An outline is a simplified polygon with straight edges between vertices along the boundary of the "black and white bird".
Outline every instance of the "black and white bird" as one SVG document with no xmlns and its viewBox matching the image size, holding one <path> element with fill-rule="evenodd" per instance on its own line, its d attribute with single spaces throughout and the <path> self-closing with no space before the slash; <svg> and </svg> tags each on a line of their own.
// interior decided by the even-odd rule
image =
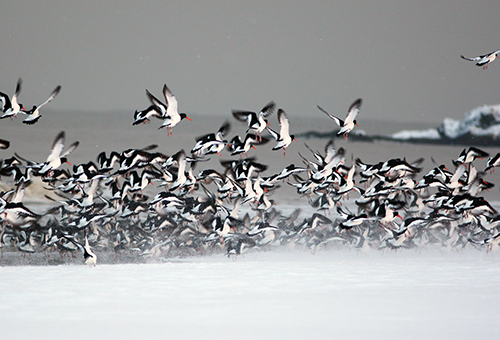
<svg viewBox="0 0 500 340">
<path fill-rule="evenodd" d="M 71 165 L 67 160 L 66 156 L 67 156 L 77 148 L 80 143 L 77 141 L 73 143 L 63 152 L 65 141 L 65 134 L 62 130 L 56 137 L 53 144 L 50 155 L 48 157 L 45 163 L 43 163 L 41 169 L 38 171 L 39 175 L 45 176 L 52 170 L 56 169 L 64 163 L 67 163 Z"/>
<path fill-rule="evenodd" d="M 159 119 L 164 118 L 155 108 L 155 105 L 150 105 L 149 107 L 143 110 L 139 111 L 135 111 L 134 116 L 134 121 L 131 125 L 137 125 L 143 123 L 149 124 L 150 118 L 155 117 Z"/>
<path fill-rule="evenodd" d="M 90 247 L 89 242 L 87 237 L 85 237 L 85 246 L 83 247 L 84 255 L 83 253 L 85 262 L 84 263 L 90 266 L 96 266 L 97 258 L 97 257 L 93 252 Z"/>
<path fill-rule="evenodd" d="M 276 150 L 283 149 L 285 156 L 286 154 L 286 149 L 294 140 L 297 141 L 294 135 L 289 135 L 289 122 L 286 114 L 284 110 L 278 108 L 278 119 L 280 126 L 280 130 L 279 134 L 277 133 L 269 127 L 266 127 L 269 132 L 277 141 L 277 145 L 272 148 L 272 150 Z"/>
<path fill-rule="evenodd" d="M 2 220 L 6 221 L 8 223 L 12 226 L 22 228 L 29 227 L 38 220 L 41 216 L 35 213 L 26 207 L 24 205 L 22 202 L 10 202 L 6 203 L 0 216 Z"/>
<path fill-rule="evenodd" d="M 6 149 L 10 147 L 10 142 L 6 140 L 0 139 L 0 149 Z"/>
<path fill-rule="evenodd" d="M 476 62 L 476 66 L 483 67 L 483 69 L 487 69 L 489 64 L 497 58 L 499 58 L 500 52 L 500 50 L 497 50 L 490 53 L 471 58 L 461 55 L 461 58 L 466 59 L 464 60 L 472 61 Z"/>
<path fill-rule="evenodd" d="M 359 113 L 360 107 L 362 103 L 362 99 L 360 98 L 353 102 L 349 108 L 346 118 L 343 120 L 329 113 L 318 105 L 318 109 L 325 113 L 341 127 L 341 128 L 337 135 L 344 135 L 344 140 L 346 140 L 349 132 L 353 129 L 355 125 L 358 126 L 356 119 L 357 114 Z"/>
<path fill-rule="evenodd" d="M 248 156 L 248 152 L 251 148 L 256 149 L 254 145 L 259 145 L 266 144 L 270 139 L 266 137 L 257 138 L 254 134 L 247 134 L 242 142 L 240 136 L 236 136 L 232 139 L 227 144 L 232 156 L 240 154 L 240 158 L 242 154 Z"/>
<path fill-rule="evenodd" d="M 456 161 L 457 162 L 465 164 L 469 164 L 478 158 L 481 159 L 489 156 L 490 155 L 486 152 L 475 147 L 469 147 L 469 149 L 468 150 L 464 149 L 463 150 L 459 156 Z"/>
<path fill-rule="evenodd" d="M 57 96 L 61 89 L 60 85 L 56 87 L 45 101 L 37 106 L 33 106 L 32 110 L 27 111 L 28 117 L 24 120 L 23 121 L 24 124 L 32 125 L 36 123 L 41 117 L 40 110 L 43 106 L 47 104 L 51 101 Z"/>
<path fill-rule="evenodd" d="M 95 254 L 91 249 L 87 236 L 85 236 L 85 245 L 83 245 L 79 242 L 76 241 L 71 237 L 64 236 L 67 240 L 74 244 L 82 250 L 84 258 L 84 263 L 90 266 L 96 266 L 97 258 Z"/>
<path fill-rule="evenodd" d="M 0 92 L 0 104 L 1 104 L 0 108 L 4 113 L 0 118 L 0 119 L 16 117 L 18 113 L 24 110 L 23 105 L 18 102 L 18 97 L 21 91 L 22 78 L 19 78 L 17 83 L 15 92 L 11 99 L 4 93 Z"/>
<path fill-rule="evenodd" d="M 486 166 L 484 170 L 484 172 L 487 172 L 489 170 L 494 171 L 494 168 L 500 166 L 500 153 L 498 153 L 490 158 L 489 158 L 486 164 Z"/>
<path fill-rule="evenodd" d="M 193 154 L 197 157 L 203 157 L 204 155 L 213 154 L 215 153 L 220 155 L 220 153 L 224 148 L 227 141 L 222 140 L 229 132 L 231 128 L 230 123 L 226 121 L 219 129 L 216 133 L 210 133 L 196 139 L 196 143 L 191 152 Z"/>
<path fill-rule="evenodd" d="M 270 116 L 274 111 L 276 104 L 272 101 L 262 108 L 259 113 L 248 111 L 233 110 L 232 113 L 235 119 L 243 122 L 247 122 L 248 128 L 247 132 L 251 130 L 255 131 L 256 136 L 258 136 L 261 140 L 261 134 L 268 124 L 266 118 Z"/>
<path fill-rule="evenodd" d="M 178 102 L 173 94 L 166 84 L 164 84 L 163 91 L 164 96 L 166 101 L 166 104 L 163 103 L 155 97 L 147 90 L 147 95 L 150 100 L 159 114 L 165 119 L 163 123 L 159 128 L 159 129 L 167 127 L 168 135 L 171 136 L 172 134 L 172 128 L 178 124 L 181 120 L 185 119 L 192 120 L 184 113 L 178 113 Z"/>
</svg>

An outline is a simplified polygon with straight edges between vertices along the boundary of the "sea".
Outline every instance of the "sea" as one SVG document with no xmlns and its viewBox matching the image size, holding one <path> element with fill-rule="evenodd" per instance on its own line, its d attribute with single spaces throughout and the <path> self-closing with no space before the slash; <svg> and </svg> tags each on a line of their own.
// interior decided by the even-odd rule
<svg viewBox="0 0 500 340">
<path fill-rule="evenodd" d="M 498 291 L 500 276 L 499 253 L 468 249 L 420 249 L 361 252 L 355 249 L 325 249 L 314 252 L 309 249 L 252 251 L 231 259 L 221 253 L 204 256 L 166 258 L 159 262 L 145 263 L 100 262 L 101 254 L 97 251 L 97 267 L 85 266 L 80 254 L 57 265 L 30 266 L 30 255 L 22 254 L 18 266 L 0 266 L 0 338 L 5 339 L 110 339 L 163 338 L 182 339 L 381 339 L 394 338 L 417 339 L 497 339 L 499 334 L 500 298 Z M 246 127 L 228 114 L 216 116 L 191 115 L 192 122 L 185 120 L 175 127 L 172 136 L 168 138 L 166 130 L 157 130 L 162 121 L 153 120 L 148 124 L 132 126 L 133 112 L 86 113 L 73 111 L 53 112 L 46 110 L 37 125 L 26 126 L 18 119 L 0 121 L 0 138 L 11 142 L 10 148 L 0 151 L 0 158 L 8 158 L 16 154 L 31 161 L 44 162 L 49 154 L 55 137 L 61 131 L 65 131 L 66 145 L 79 141 L 79 147 L 68 156 L 69 163 L 78 164 L 94 161 L 100 152 L 122 151 L 157 144 L 156 151 L 170 156 L 183 148 L 188 154 L 198 136 L 216 131 L 227 119 L 233 127 L 228 136 L 244 135 Z M 394 158 L 405 158 L 410 162 L 424 157 L 422 174 L 435 166 L 432 160 L 453 170 L 453 162 L 465 146 L 450 146 L 379 141 L 360 142 L 333 137 L 336 147 L 346 149 L 346 165 L 350 166 L 356 157 L 370 164 Z M 285 151 L 272 151 L 273 141 L 248 152 L 260 162 L 269 166 L 262 176 L 278 173 L 288 164 L 304 165 L 304 159 L 314 160 L 310 149 L 323 153 L 328 139 L 299 139 Z M 389 135 L 402 130 L 417 130 L 430 128 L 429 124 L 361 120 L 356 128 L 369 135 Z M 294 188 L 285 183 L 271 195 L 278 209 L 286 213 L 296 208 L 312 212 L 308 199 L 297 194 Z M 319 114 L 301 117 L 289 116 L 291 134 L 309 131 L 327 132 L 336 129 L 332 121 Z M 24 202 L 31 209 L 42 213 L 55 203 L 46 198 L 45 184 L 38 182 L 28 188 Z M 487 174 L 485 179 L 496 184 L 484 197 L 498 207 L 500 181 L 497 174 Z M 220 159 L 232 159 L 224 150 L 222 156 L 213 155 L 208 162 L 198 162 L 195 173 L 205 168 L 221 169 Z M 474 164 L 481 172 L 487 160 L 477 160 Z M 8 178 L 1 178 L 6 189 L 13 188 Z M 492 155 L 499 151 L 497 147 L 483 147 Z M 162 189 L 148 186 L 148 196 Z M 271 116 L 271 127 L 278 129 L 276 118 Z"/>
<path fill-rule="evenodd" d="M 229 141 L 235 134 L 244 137 L 247 129 L 245 123 L 236 121 L 230 113 L 217 115 L 189 114 L 192 121 L 184 120 L 175 127 L 172 136 L 167 136 L 167 129 L 158 129 L 162 121 L 155 118 L 147 124 L 132 126 L 134 112 L 95 112 L 63 111 L 51 112 L 47 110 L 38 123 L 32 126 L 22 124 L 23 117 L 0 120 L 0 138 L 11 142 L 10 148 L 0 151 L 0 159 L 10 157 L 16 154 L 26 159 L 36 162 L 44 162 L 50 153 L 55 137 L 61 131 L 65 131 L 66 147 L 75 141 L 79 141 L 79 147 L 67 157 L 72 165 L 96 161 L 99 153 L 105 151 L 108 156 L 111 151 L 121 152 L 128 149 L 139 149 L 154 144 L 158 147 L 152 151 L 171 156 L 183 148 L 187 155 L 196 143 L 196 138 L 206 134 L 216 132 L 224 122 L 229 121 L 232 129 L 226 137 Z M 410 162 L 423 158 L 421 176 L 434 167 L 436 163 L 446 165 L 450 171 L 454 171 L 453 162 L 468 145 L 417 144 L 377 140 L 373 142 L 345 140 L 341 137 L 335 136 L 334 131 L 338 130 L 333 121 L 319 112 L 314 112 L 298 117 L 289 114 L 290 134 L 299 134 L 310 131 L 321 132 L 331 132 L 337 149 L 343 147 L 346 151 L 346 165 L 350 166 L 357 157 L 365 163 L 372 164 L 394 158 L 403 158 Z M 288 165 L 305 166 L 304 159 L 314 161 L 312 150 L 323 153 L 329 138 L 299 138 L 288 147 L 285 155 L 282 150 L 272 151 L 275 141 L 271 139 L 267 144 L 256 146 L 256 150 L 250 149 L 248 156 L 255 157 L 257 162 L 267 165 L 268 169 L 261 176 L 269 176 L 279 172 Z M 353 133 L 357 131 L 368 136 L 377 135 L 388 136 L 403 130 L 424 130 L 437 127 L 440 123 L 414 122 L 402 122 L 395 120 L 380 120 L 376 121 L 365 119 L 359 121 Z M 280 189 L 272 193 L 277 206 L 294 206 L 306 208 L 308 204 L 307 199 L 298 195 L 292 186 L 282 185 Z M 207 162 L 197 162 L 195 173 L 208 168 L 223 171 L 220 160 L 239 159 L 239 156 L 232 156 L 224 149 L 222 156 L 212 155 Z M 24 202 L 40 205 L 51 204 L 43 195 L 50 193 L 40 187 L 42 183 L 36 183 L 27 192 Z M 497 184 L 490 191 L 481 193 L 493 205 L 500 200 L 500 172 L 486 175 L 485 180 Z M 478 159 L 474 163 L 478 171 L 483 171 L 487 159 Z M 500 147 L 493 146 L 480 148 L 492 155 L 500 151 Z M 279 132 L 279 125 L 276 117 L 270 116 L 269 121 L 272 128 Z M 147 193 L 152 194 L 158 192 L 159 188 L 148 186 Z M 71 169 L 70 165 L 66 164 L 61 167 Z"/>
</svg>

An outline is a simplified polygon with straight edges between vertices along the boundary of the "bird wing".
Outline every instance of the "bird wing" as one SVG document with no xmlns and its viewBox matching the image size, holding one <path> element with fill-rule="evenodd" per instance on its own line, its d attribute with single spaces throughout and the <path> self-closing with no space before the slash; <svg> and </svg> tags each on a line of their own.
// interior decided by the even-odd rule
<svg viewBox="0 0 500 340">
<path fill-rule="evenodd" d="M 266 118 L 271 115 L 274 111 L 276 104 L 272 101 L 266 105 L 260 112 L 260 116 L 261 115 Z"/>
<path fill-rule="evenodd" d="M 57 96 L 61 89 L 61 87 L 60 85 L 56 87 L 45 101 L 38 106 L 38 110 L 39 109 L 50 102 L 51 101 Z"/>
<path fill-rule="evenodd" d="M 348 124 L 353 123 L 356 118 L 356 117 L 359 112 L 360 107 L 362 103 L 362 99 L 360 98 L 353 102 L 349 108 L 347 116 L 344 124 Z"/>
<path fill-rule="evenodd" d="M 227 121 L 219 128 L 218 133 L 221 137 L 225 137 L 230 131 L 231 130 L 231 126 L 229 122 Z"/>
<path fill-rule="evenodd" d="M 72 152 L 79 146 L 79 142 L 77 141 L 76 141 L 70 145 L 61 156 L 62 157 L 64 157 L 68 155 Z"/>
<path fill-rule="evenodd" d="M 234 118 L 238 120 L 243 122 L 247 121 L 249 116 L 255 113 L 250 111 L 232 110 L 232 114 Z"/>
<path fill-rule="evenodd" d="M 51 152 L 46 161 L 47 162 L 51 162 L 61 157 L 61 153 L 64 147 L 65 134 L 62 130 L 56 137 L 55 139 L 52 147 Z"/>
<path fill-rule="evenodd" d="M 146 89 L 146 94 L 149 99 L 154 106 L 158 113 L 160 113 L 164 119 L 166 116 L 167 108 L 168 108 L 166 104 L 163 103 L 157 98 L 153 95 L 147 90 Z"/>
<path fill-rule="evenodd" d="M 280 109 L 278 111 L 278 119 L 280 126 L 280 136 L 288 136 L 289 134 L 289 122 L 286 114 L 284 110 Z"/>
<path fill-rule="evenodd" d="M 167 104 L 168 109 L 168 113 L 170 116 L 174 115 L 178 115 L 178 104 L 177 100 L 174 95 L 171 91 L 167 86 L 168 85 L 164 84 L 163 91 L 164 96 Z"/>
<path fill-rule="evenodd" d="M 461 58 L 469 61 L 478 61 L 482 59 L 483 57 L 480 56 L 471 58 L 463 56 L 462 54 L 461 57 Z"/>
<path fill-rule="evenodd" d="M 22 80 L 23 79 L 19 78 L 17 83 L 16 88 L 14 95 L 17 99 L 17 95 L 18 97 L 21 91 Z"/>
<path fill-rule="evenodd" d="M 2 92 L 0 92 L 0 111 L 4 112 L 6 109 L 11 107 L 11 103 L 10 99 L 8 95 Z"/>
<path fill-rule="evenodd" d="M 266 128 L 268 131 L 272 136 L 274 138 L 277 140 L 281 139 L 280 138 L 280 134 L 279 134 L 275 131 L 269 127 L 267 125 Z"/>
<path fill-rule="evenodd" d="M 337 117 L 332 115 L 325 110 L 321 107 L 318 105 L 317 104 L 318 109 L 323 112 L 329 117 L 336 122 L 336 124 L 340 126 L 341 128 L 344 124 L 344 121 L 341 119 Z"/>
</svg>

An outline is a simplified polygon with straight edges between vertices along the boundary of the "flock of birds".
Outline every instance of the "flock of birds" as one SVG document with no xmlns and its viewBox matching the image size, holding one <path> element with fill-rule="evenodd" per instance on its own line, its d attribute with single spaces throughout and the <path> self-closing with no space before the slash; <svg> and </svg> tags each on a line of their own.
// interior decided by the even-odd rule
<svg viewBox="0 0 500 340">
<path fill-rule="evenodd" d="M 443 164 L 435 162 L 432 170 L 422 175 L 422 158 L 411 163 L 398 157 L 374 164 L 366 164 L 359 158 L 347 160 L 345 148 L 336 148 L 333 140 L 328 141 L 323 152 L 313 150 L 306 145 L 311 153 L 309 157 L 301 156 L 303 166 L 291 164 L 278 173 L 264 176 L 268 166 L 247 155 L 249 150 L 275 139 L 273 150 L 286 150 L 294 140 L 285 111 L 278 108 L 279 133 L 270 127 L 268 119 L 276 109 L 276 103 L 270 102 L 258 112 L 233 110 L 231 115 L 237 120 L 246 123 L 248 128 L 244 139 L 237 136 L 228 141 L 224 139 L 232 129 L 229 121 L 224 122 L 218 131 L 199 137 L 189 153 L 183 149 L 170 156 L 154 151 L 156 144 L 144 148 L 100 153 L 94 161 L 74 165 L 69 169 L 60 168 L 80 143 L 75 142 L 66 147 L 64 130 L 59 133 L 45 162 L 34 162 L 17 154 L 0 160 L 0 184 L 11 185 L 11 190 L 0 192 L 1 249 L 18 250 L 24 253 L 59 251 L 62 255 L 82 250 L 86 264 L 96 265 L 97 253 L 106 251 L 125 252 L 144 258 L 165 256 L 203 254 L 223 252 L 229 256 L 236 256 L 251 248 L 270 248 L 278 246 L 309 248 L 314 251 L 324 247 L 346 247 L 360 249 L 385 249 L 418 248 L 428 245 L 440 245 L 449 249 L 468 246 L 497 250 L 500 243 L 500 215 L 479 193 L 494 186 L 485 180 L 487 173 L 500 165 L 500 153 L 488 159 L 484 170 L 479 172 L 474 164 L 475 159 L 489 157 L 487 153 L 475 147 L 466 148 L 453 163 L 454 169 L 450 170 Z M 152 118 L 162 119 L 170 137 L 174 127 L 184 119 L 192 120 L 184 113 L 179 113 L 177 100 L 166 84 L 163 88 L 164 102 L 145 90 L 151 106 L 135 113 L 132 125 L 149 123 Z M 300 207 L 287 216 L 276 209 L 271 194 L 284 183 L 295 188 L 297 194 L 307 198 L 314 213 L 302 219 Z M 22 82 L 20 78 L 12 98 L 0 91 L 2 118 L 15 117 L 21 112 L 29 115 L 22 123 L 35 124 L 41 116 L 40 108 L 50 102 L 61 91 L 58 85 L 46 101 L 28 111 L 18 102 Z M 25 189 L 32 184 L 34 177 L 43 182 L 47 191 L 53 192 L 58 198 L 46 195 L 52 206 L 43 213 L 35 213 L 23 203 Z M 355 124 L 363 100 L 357 99 L 350 106 L 345 120 L 317 107 L 340 126 L 338 133 L 346 139 Z M 208 168 L 196 170 L 210 155 L 219 154 L 226 149 L 233 158 L 220 161 L 221 170 Z M 488 55 L 466 59 L 476 61 L 478 66 L 485 66 L 496 58 L 500 50 Z M 151 198 L 144 194 L 144 190 L 153 183 L 160 191 Z M 0 139 L 0 149 L 7 149 L 11 143 Z"/>
</svg>

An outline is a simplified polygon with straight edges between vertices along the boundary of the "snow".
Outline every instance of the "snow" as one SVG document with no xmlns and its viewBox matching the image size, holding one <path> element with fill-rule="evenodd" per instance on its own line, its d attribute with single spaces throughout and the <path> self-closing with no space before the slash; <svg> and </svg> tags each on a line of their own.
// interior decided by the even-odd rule
<svg viewBox="0 0 500 340">
<path fill-rule="evenodd" d="M 490 135 L 496 138 L 500 132 L 500 105 L 490 106 L 484 105 L 473 110 L 465 114 L 464 118 L 460 122 L 447 117 L 443 122 L 442 129 L 444 135 L 452 139 L 457 138 L 468 133 L 478 136 Z"/>
<path fill-rule="evenodd" d="M 500 280 L 500 264 L 497 254 L 469 250 L 461 252 L 423 251 L 419 253 L 412 251 L 359 253 L 355 251 L 321 251 L 314 254 L 304 251 L 281 251 L 248 253 L 233 260 L 221 255 L 173 260 L 165 263 L 101 265 L 90 267 L 80 265 L 0 267 L 0 302 L 1 338 L 6 339 L 101 339 L 164 338 L 187 339 L 380 339 L 394 338 L 417 339 L 446 339 L 497 338 L 500 327 L 500 295 L 497 290 Z"/>
<path fill-rule="evenodd" d="M 441 139 L 443 136 L 450 139 L 456 139 L 466 135 L 477 136 L 488 136 L 496 140 L 500 134 L 500 105 L 483 105 L 472 110 L 464 115 L 464 117 L 460 120 L 449 118 L 445 118 L 438 129 L 418 130 L 406 130 L 393 134 L 391 137 L 398 140 L 421 139 L 429 139 L 434 140 Z"/>
<path fill-rule="evenodd" d="M 426 130 L 404 130 L 394 134 L 391 137 L 394 139 L 402 140 L 417 139 L 432 139 L 436 140 L 441 138 L 437 129 L 428 129 Z"/>
</svg>

